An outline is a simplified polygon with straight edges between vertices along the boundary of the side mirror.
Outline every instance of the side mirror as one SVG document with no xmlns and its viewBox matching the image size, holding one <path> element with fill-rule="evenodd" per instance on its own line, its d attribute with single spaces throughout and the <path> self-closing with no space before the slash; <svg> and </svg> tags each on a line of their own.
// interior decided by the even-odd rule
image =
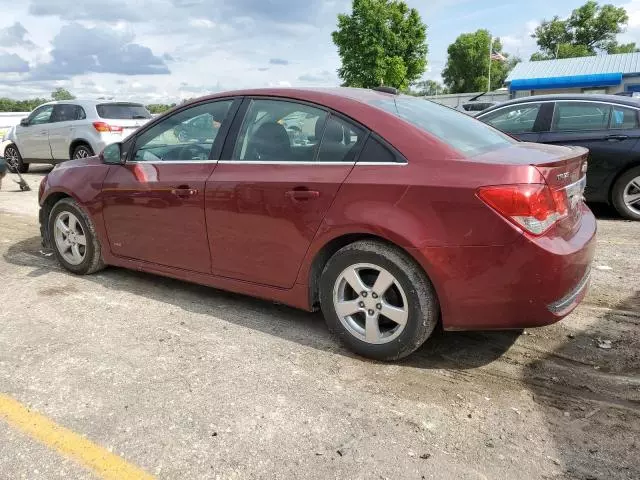
<svg viewBox="0 0 640 480">
<path fill-rule="evenodd" d="M 122 157 L 122 142 L 118 142 L 109 145 L 105 147 L 99 156 L 102 162 L 106 164 L 112 164 L 116 165 L 125 163 Z"/>
<path fill-rule="evenodd" d="M 24 118 L 20 120 L 20 125 L 24 127 L 29 126 L 29 122 L 27 118 Z"/>
</svg>

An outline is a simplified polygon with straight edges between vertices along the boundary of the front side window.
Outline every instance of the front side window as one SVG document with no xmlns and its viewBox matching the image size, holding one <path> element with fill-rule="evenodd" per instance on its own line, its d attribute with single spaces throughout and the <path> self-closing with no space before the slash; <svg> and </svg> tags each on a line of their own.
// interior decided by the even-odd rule
<svg viewBox="0 0 640 480">
<path fill-rule="evenodd" d="M 52 113 L 54 106 L 52 105 L 48 105 L 39 108 L 33 112 L 29 120 L 29 125 L 37 125 L 47 123 L 51 120 Z"/>
<path fill-rule="evenodd" d="M 557 102 L 554 115 L 553 126 L 553 131 L 578 131 L 601 130 L 608 128 L 611 106 L 606 104 L 587 102 Z"/>
<path fill-rule="evenodd" d="M 371 104 L 393 114 L 432 135 L 467 156 L 475 156 L 493 150 L 511 145 L 518 141 L 489 126 L 463 113 L 427 100 L 405 96 L 397 96 L 381 99 L 372 100 Z"/>
<path fill-rule="evenodd" d="M 482 116 L 481 120 L 504 132 L 516 134 L 521 133 L 529 133 L 534 131 L 534 126 L 541 107 L 541 103 L 527 103 L 517 105 L 509 106 Z"/>
<path fill-rule="evenodd" d="M 225 118 L 232 104 L 232 99 L 198 105 L 178 112 L 163 120 L 144 132 L 136 139 L 134 161 L 175 161 L 208 160 L 221 125 Z M 204 121 L 200 127 L 193 124 L 199 121 Z"/>
<path fill-rule="evenodd" d="M 638 111 L 634 109 L 620 106 L 613 106 L 610 121 L 610 129 L 634 129 L 638 128 Z"/>
<path fill-rule="evenodd" d="M 247 111 L 235 145 L 233 156 L 233 160 L 252 161 L 300 162 L 314 160 L 328 114 L 323 110 L 295 102 L 276 100 L 252 100 Z"/>
</svg>

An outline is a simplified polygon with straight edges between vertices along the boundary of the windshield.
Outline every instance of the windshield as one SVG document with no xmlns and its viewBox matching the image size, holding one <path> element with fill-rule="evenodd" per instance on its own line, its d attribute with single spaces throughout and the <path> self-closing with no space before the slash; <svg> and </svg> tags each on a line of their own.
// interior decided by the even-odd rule
<svg viewBox="0 0 640 480">
<path fill-rule="evenodd" d="M 151 118 L 151 115 L 143 105 L 132 103 L 106 103 L 97 105 L 96 107 L 98 115 L 102 118 L 109 119 L 146 119 Z"/>
<path fill-rule="evenodd" d="M 405 96 L 399 96 L 373 100 L 370 103 L 399 117 L 425 131 L 435 136 L 442 141 L 467 156 L 473 156 L 510 145 L 517 141 L 497 130 L 463 113 L 427 100 Z"/>
</svg>

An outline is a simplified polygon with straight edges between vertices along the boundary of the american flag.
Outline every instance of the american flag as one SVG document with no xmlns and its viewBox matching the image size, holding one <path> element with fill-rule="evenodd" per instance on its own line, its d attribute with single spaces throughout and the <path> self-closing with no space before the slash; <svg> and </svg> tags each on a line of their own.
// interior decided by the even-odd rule
<svg viewBox="0 0 640 480">
<path fill-rule="evenodd" d="M 492 51 L 491 56 L 490 55 L 491 60 L 502 61 L 502 62 L 507 61 L 507 58 L 505 56 L 498 52 Z"/>
</svg>

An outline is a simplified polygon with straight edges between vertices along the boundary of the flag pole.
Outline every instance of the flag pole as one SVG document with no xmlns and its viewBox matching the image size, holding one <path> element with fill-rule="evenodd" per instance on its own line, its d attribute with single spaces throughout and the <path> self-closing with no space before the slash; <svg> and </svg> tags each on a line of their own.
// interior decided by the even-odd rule
<svg viewBox="0 0 640 480">
<path fill-rule="evenodd" d="M 487 92 L 488 94 L 491 90 L 491 79 L 492 55 L 492 37 L 490 33 L 489 38 L 489 67 L 488 80 Z"/>
</svg>

